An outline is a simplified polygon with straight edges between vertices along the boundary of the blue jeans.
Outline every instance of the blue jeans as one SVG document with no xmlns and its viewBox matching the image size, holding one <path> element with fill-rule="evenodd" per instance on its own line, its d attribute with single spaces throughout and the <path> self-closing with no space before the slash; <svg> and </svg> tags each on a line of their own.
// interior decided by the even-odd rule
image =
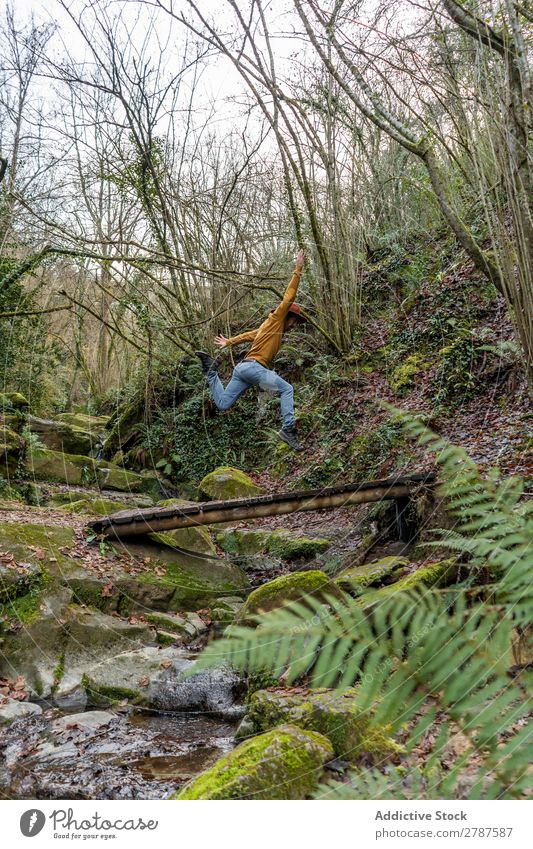
<svg viewBox="0 0 533 849">
<path fill-rule="evenodd" d="M 235 368 L 228 384 L 225 389 L 217 374 L 213 373 L 209 374 L 207 378 L 215 404 L 221 410 L 226 410 L 233 406 L 240 396 L 252 386 L 258 386 L 262 389 L 280 395 L 281 412 L 284 427 L 290 427 L 295 424 L 293 391 L 293 387 L 275 372 L 266 368 L 255 360 L 246 360 L 239 363 Z"/>
</svg>

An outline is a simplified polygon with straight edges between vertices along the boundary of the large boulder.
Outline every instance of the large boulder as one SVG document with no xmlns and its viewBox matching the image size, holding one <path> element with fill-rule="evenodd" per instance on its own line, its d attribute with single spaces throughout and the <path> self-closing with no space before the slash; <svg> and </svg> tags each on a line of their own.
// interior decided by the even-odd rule
<svg viewBox="0 0 533 849">
<path fill-rule="evenodd" d="M 50 419 L 44 419 L 33 416 L 28 416 L 28 426 L 32 433 L 36 434 L 46 448 L 77 455 L 87 455 L 96 444 L 97 438 L 95 434 L 78 427 L 63 422 Z"/>
<path fill-rule="evenodd" d="M 67 619 L 68 606 L 72 597 L 72 592 L 63 587 L 50 591 L 32 592 L 9 605 L 8 613 L 14 615 L 18 629 L 5 635 L 0 656 L 0 676 L 11 678 L 21 676 L 25 679 L 27 687 L 33 695 L 42 698 L 48 698 L 52 694 L 61 667 L 64 644 L 66 636 L 65 626 Z"/>
<path fill-rule="evenodd" d="M 262 494 L 264 490 L 256 484 L 253 481 L 247 474 L 233 467 L 219 467 L 204 477 L 200 483 L 198 488 L 201 497 L 210 500 L 229 500 L 257 496 Z"/>
<path fill-rule="evenodd" d="M 459 565 L 455 556 L 444 560 L 429 562 L 392 584 L 376 589 L 371 589 L 360 596 L 360 603 L 365 606 L 378 604 L 383 600 L 389 598 L 399 592 L 420 588 L 446 587 L 455 582 L 459 572 Z"/>
<path fill-rule="evenodd" d="M 289 601 L 303 601 L 308 597 L 326 601 L 330 597 L 340 595 L 339 591 L 325 573 L 317 570 L 297 572 L 279 577 L 255 589 L 249 596 L 234 621 L 240 624 L 249 624 L 253 622 L 253 617 L 259 613 L 266 612 L 282 606 Z"/>
<path fill-rule="evenodd" d="M 119 491 L 136 493 L 150 490 L 153 486 L 154 475 L 148 478 L 136 473 L 124 469 L 108 461 L 96 460 L 88 456 L 71 454 L 44 448 L 33 448 L 29 454 L 28 461 L 28 468 L 36 480 L 64 483 L 75 486 L 96 484 L 102 489 L 109 489 Z"/>
<path fill-rule="evenodd" d="M 201 554 L 216 555 L 216 548 L 207 529 L 199 525 L 186 528 L 173 530 L 160 533 L 153 533 L 149 535 L 150 539 L 159 544 L 188 551 L 196 552 Z"/>
<path fill-rule="evenodd" d="M 87 668 L 83 677 L 83 684 L 87 692 L 90 705 L 103 706 L 125 699 L 136 705 L 163 711 L 201 712 L 228 717 L 242 716 L 242 710 L 234 704 L 244 691 L 243 679 L 230 669 L 225 668 L 194 671 L 194 657 L 184 649 L 171 647 L 165 648 L 148 646 L 132 651 L 119 653 Z"/>
<path fill-rule="evenodd" d="M 329 540 L 321 538 L 311 538 L 295 534 L 286 530 L 271 531 L 254 529 L 239 529 L 231 528 L 217 533 L 216 539 L 221 548 L 228 554 L 237 555 L 249 555 L 267 553 L 288 561 L 299 559 L 309 560 L 326 551 L 330 545 Z"/>
<path fill-rule="evenodd" d="M 238 746 L 234 751 L 223 757 L 212 767 L 171 798 L 181 800 L 217 799 L 261 799 L 265 800 L 282 799 L 302 800 L 311 795 L 319 782 L 324 766 L 333 756 L 333 749 L 327 738 L 315 732 L 306 731 L 291 725 L 285 725 L 251 739 Z"/>
<path fill-rule="evenodd" d="M 94 484 L 97 479 L 96 473 L 97 465 L 94 459 L 87 456 L 70 454 L 45 448 L 32 448 L 29 453 L 27 461 L 28 469 L 33 476 L 37 480 L 65 483 L 71 485 L 81 485 Z"/>
<path fill-rule="evenodd" d="M 96 516 L 107 516 L 116 512 L 129 509 L 131 505 L 117 502 L 103 498 L 90 498 L 92 499 L 81 498 L 81 499 L 67 502 L 60 505 L 59 509 L 65 512 L 72 513 L 84 513 Z"/>
<path fill-rule="evenodd" d="M 305 729 L 318 732 L 329 738 L 338 757 L 353 762 L 363 757 L 367 761 L 370 756 L 380 761 L 402 749 L 388 736 L 388 729 L 372 724 L 371 711 L 358 708 L 356 691 L 353 687 L 342 691 L 323 689 L 310 690 L 294 688 L 290 690 L 277 689 L 256 691 L 249 699 L 247 721 L 249 727 L 255 732 L 266 731 L 282 723 L 289 723 Z"/>
<path fill-rule="evenodd" d="M 0 409 L 5 410 L 15 410 L 25 414 L 29 408 L 29 402 L 23 394 L 18 392 L 0 392 Z"/>
<path fill-rule="evenodd" d="M 56 416 L 56 420 L 66 423 L 76 428 L 95 434 L 100 434 L 104 432 L 109 421 L 109 417 L 105 416 L 96 416 L 80 413 L 61 413 Z"/>
<path fill-rule="evenodd" d="M 180 552 L 169 547 L 123 540 L 122 547 L 145 562 L 150 568 L 140 574 L 119 576 L 114 583 L 119 587 L 123 597 L 121 612 L 150 610 L 173 611 L 187 611 L 213 607 L 218 598 L 226 596 L 241 596 L 249 590 L 249 580 L 245 572 L 236 565 L 223 559 L 205 558 L 200 554 L 196 555 Z"/>
<path fill-rule="evenodd" d="M 375 561 L 357 566 L 352 566 L 342 570 L 335 579 L 335 583 L 345 592 L 356 596 L 370 587 L 376 587 L 394 580 L 404 573 L 409 562 L 407 558 L 398 556 L 389 556 Z"/>
</svg>

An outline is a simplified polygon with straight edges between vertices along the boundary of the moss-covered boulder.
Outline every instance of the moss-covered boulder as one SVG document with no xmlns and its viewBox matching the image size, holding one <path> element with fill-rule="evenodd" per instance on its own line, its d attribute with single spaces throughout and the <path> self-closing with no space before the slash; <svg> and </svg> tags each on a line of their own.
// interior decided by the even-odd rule
<svg viewBox="0 0 533 849">
<path fill-rule="evenodd" d="M 234 564 L 222 559 L 216 560 L 179 552 L 169 547 L 123 540 L 122 547 L 145 562 L 148 568 L 142 573 L 135 575 L 121 575 L 116 582 L 122 596 L 120 611 L 126 613 L 145 610 L 188 611 L 214 607 L 219 597 L 242 595 L 249 590 L 249 580 L 244 571 Z"/>
<path fill-rule="evenodd" d="M 98 485 L 102 489 L 108 489 L 125 492 L 139 493 L 145 491 L 145 481 L 141 475 L 121 468 L 109 462 L 94 459 L 88 456 L 71 454 L 44 448 L 33 448 L 29 453 L 27 462 L 29 470 L 36 480 L 64 483 L 76 486 Z"/>
<path fill-rule="evenodd" d="M 36 434 L 40 441 L 47 448 L 77 455 L 88 455 L 96 442 L 96 436 L 89 431 L 76 427 L 65 422 L 28 416 L 28 426 L 32 433 Z"/>
<path fill-rule="evenodd" d="M 108 489 L 123 492 L 131 492 L 135 493 L 145 491 L 144 486 L 144 481 L 141 475 L 131 471 L 123 469 L 110 463 L 99 461 L 97 465 L 97 470 L 96 474 L 98 486 L 102 489 Z"/>
<path fill-rule="evenodd" d="M 340 589 L 353 595 L 357 595 L 370 587 L 374 587 L 392 581 L 403 573 L 409 562 L 407 558 L 398 556 L 389 556 L 363 565 L 350 567 L 342 570 L 334 581 Z"/>
<path fill-rule="evenodd" d="M 279 577 L 255 589 L 248 597 L 244 605 L 237 615 L 235 621 L 241 624 L 252 623 L 254 616 L 261 612 L 266 612 L 282 606 L 288 601 L 304 601 L 307 597 L 327 601 L 328 597 L 340 595 L 339 591 L 326 574 L 318 570 L 296 572 Z"/>
<path fill-rule="evenodd" d="M 337 756 L 352 762 L 364 757 L 366 763 L 371 758 L 381 761 L 385 758 L 400 751 L 401 747 L 390 738 L 388 729 L 373 724 L 370 710 L 363 711 L 357 706 L 356 689 L 350 688 L 342 691 L 324 689 L 306 690 L 302 692 L 280 689 L 258 690 L 249 699 L 247 720 L 255 732 L 265 731 L 282 723 L 289 723 L 305 729 L 319 732 L 329 739 Z"/>
<path fill-rule="evenodd" d="M 23 459 L 24 453 L 24 442 L 20 436 L 13 430 L 5 426 L 0 429 L 0 476 L 5 477 L 9 479 L 13 477 Z"/>
<path fill-rule="evenodd" d="M 92 499 L 81 499 L 73 501 L 68 501 L 60 505 L 59 509 L 65 512 L 72 513 L 85 513 L 98 516 L 111 514 L 119 511 L 128 509 L 131 505 L 126 504 L 113 501 L 109 499 L 98 498 Z"/>
<path fill-rule="evenodd" d="M 11 678 L 23 676 L 29 689 L 33 694 L 43 698 L 49 697 L 53 691 L 61 661 L 66 633 L 65 625 L 68 606 L 71 600 L 72 594 L 66 587 L 48 589 L 36 588 L 21 598 L 6 603 L 2 611 L 12 622 L 19 623 L 19 629 L 5 634 L 0 655 L 0 676 Z"/>
<path fill-rule="evenodd" d="M 32 448 L 28 455 L 27 462 L 29 472 L 38 480 L 65 483 L 71 485 L 81 485 L 94 484 L 96 480 L 96 461 L 86 456 L 69 454 L 45 448 Z"/>
<path fill-rule="evenodd" d="M 16 410 L 25 413 L 29 408 L 29 403 L 25 396 L 18 392 L 2 392 L 0 395 L 0 409 L 7 410 Z"/>
<path fill-rule="evenodd" d="M 289 725 L 285 725 L 244 742 L 233 751 L 223 757 L 211 768 L 170 798 L 180 800 L 223 799 L 260 799 L 264 800 L 285 799 L 301 800 L 311 795 L 319 782 L 324 766 L 333 756 L 333 749 L 328 739 L 322 735 Z"/>
<path fill-rule="evenodd" d="M 42 573 L 48 577 L 59 575 L 67 571 L 72 562 L 64 552 L 75 544 L 75 533 L 72 528 L 59 526 L 51 526 L 19 522 L 2 522 L 0 526 L 0 550 L 10 553 L 18 563 L 28 563 L 38 567 Z"/>
<path fill-rule="evenodd" d="M 378 603 L 382 600 L 400 592 L 417 588 L 445 587 L 455 582 L 459 571 L 459 565 L 455 556 L 447 559 L 428 563 L 420 567 L 395 583 L 364 593 L 361 597 L 361 603 L 365 605 Z"/>
<path fill-rule="evenodd" d="M 105 430 L 110 418 L 106 416 L 93 416 L 81 413 L 61 413 L 56 416 L 56 420 L 70 425 L 76 428 L 95 434 L 100 434 Z"/>
<path fill-rule="evenodd" d="M 309 560 L 326 551 L 330 545 L 329 540 L 321 538 L 312 538 L 301 536 L 285 530 L 269 531 L 253 529 L 228 529 L 217 533 L 216 540 L 223 550 L 229 554 L 238 555 L 249 555 L 267 553 L 289 561 L 299 559 Z"/>
<path fill-rule="evenodd" d="M 183 550 L 212 555 L 216 555 L 216 548 L 209 533 L 205 527 L 199 526 L 173 530 L 160 533 L 153 533 L 149 535 L 150 539 L 159 544 Z"/>
<path fill-rule="evenodd" d="M 200 483 L 198 488 L 201 497 L 210 500 L 229 500 L 247 497 L 252 497 L 260 495 L 264 492 L 247 474 L 233 467 L 219 467 L 204 477 Z"/>
</svg>

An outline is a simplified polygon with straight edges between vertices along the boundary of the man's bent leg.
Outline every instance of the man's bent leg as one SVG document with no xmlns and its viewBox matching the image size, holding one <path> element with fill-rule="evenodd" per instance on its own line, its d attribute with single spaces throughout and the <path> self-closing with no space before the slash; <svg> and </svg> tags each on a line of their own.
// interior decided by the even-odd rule
<svg viewBox="0 0 533 849">
<path fill-rule="evenodd" d="M 276 393 L 280 396 L 281 413 L 283 422 L 283 426 L 291 428 L 295 425 L 294 404 L 294 391 L 292 385 L 279 376 L 276 372 L 272 370 L 264 369 L 264 373 L 259 382 L 259 386 L 264 390 Z"/>
<path fill-rule="evenodd" d="M 212 393 L 213 399 L 217 407 L 222 411 L 229 409 L 248 388 L 250 384 L 240 378 L 235 369 L 233 375 L 225 389 L 218 375 L 214 372 L 207 375 L 207 379 Z"/>
</svg>

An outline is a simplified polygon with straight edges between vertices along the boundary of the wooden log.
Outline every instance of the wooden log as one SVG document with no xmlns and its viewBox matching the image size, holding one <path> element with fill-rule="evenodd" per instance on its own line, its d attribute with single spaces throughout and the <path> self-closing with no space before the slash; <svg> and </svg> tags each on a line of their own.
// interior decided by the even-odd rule
<svg viewBox="0 0 533 849">
<path fill-rule="evenodd" d="M 384 500 L 408 498 L 416 487 L 434 482 L 436 477 L 434 472 L 420 474 L 309 491 L 277 494 L 223 502 L 207 502 L 183 507 L 171 506 L 123 511 L 88 523 L 91 530 L 106 537 L 123 538 L 151 533 L 200 525 L 239 521 L 303 511 L 320 510 Z"/>
</svg>

